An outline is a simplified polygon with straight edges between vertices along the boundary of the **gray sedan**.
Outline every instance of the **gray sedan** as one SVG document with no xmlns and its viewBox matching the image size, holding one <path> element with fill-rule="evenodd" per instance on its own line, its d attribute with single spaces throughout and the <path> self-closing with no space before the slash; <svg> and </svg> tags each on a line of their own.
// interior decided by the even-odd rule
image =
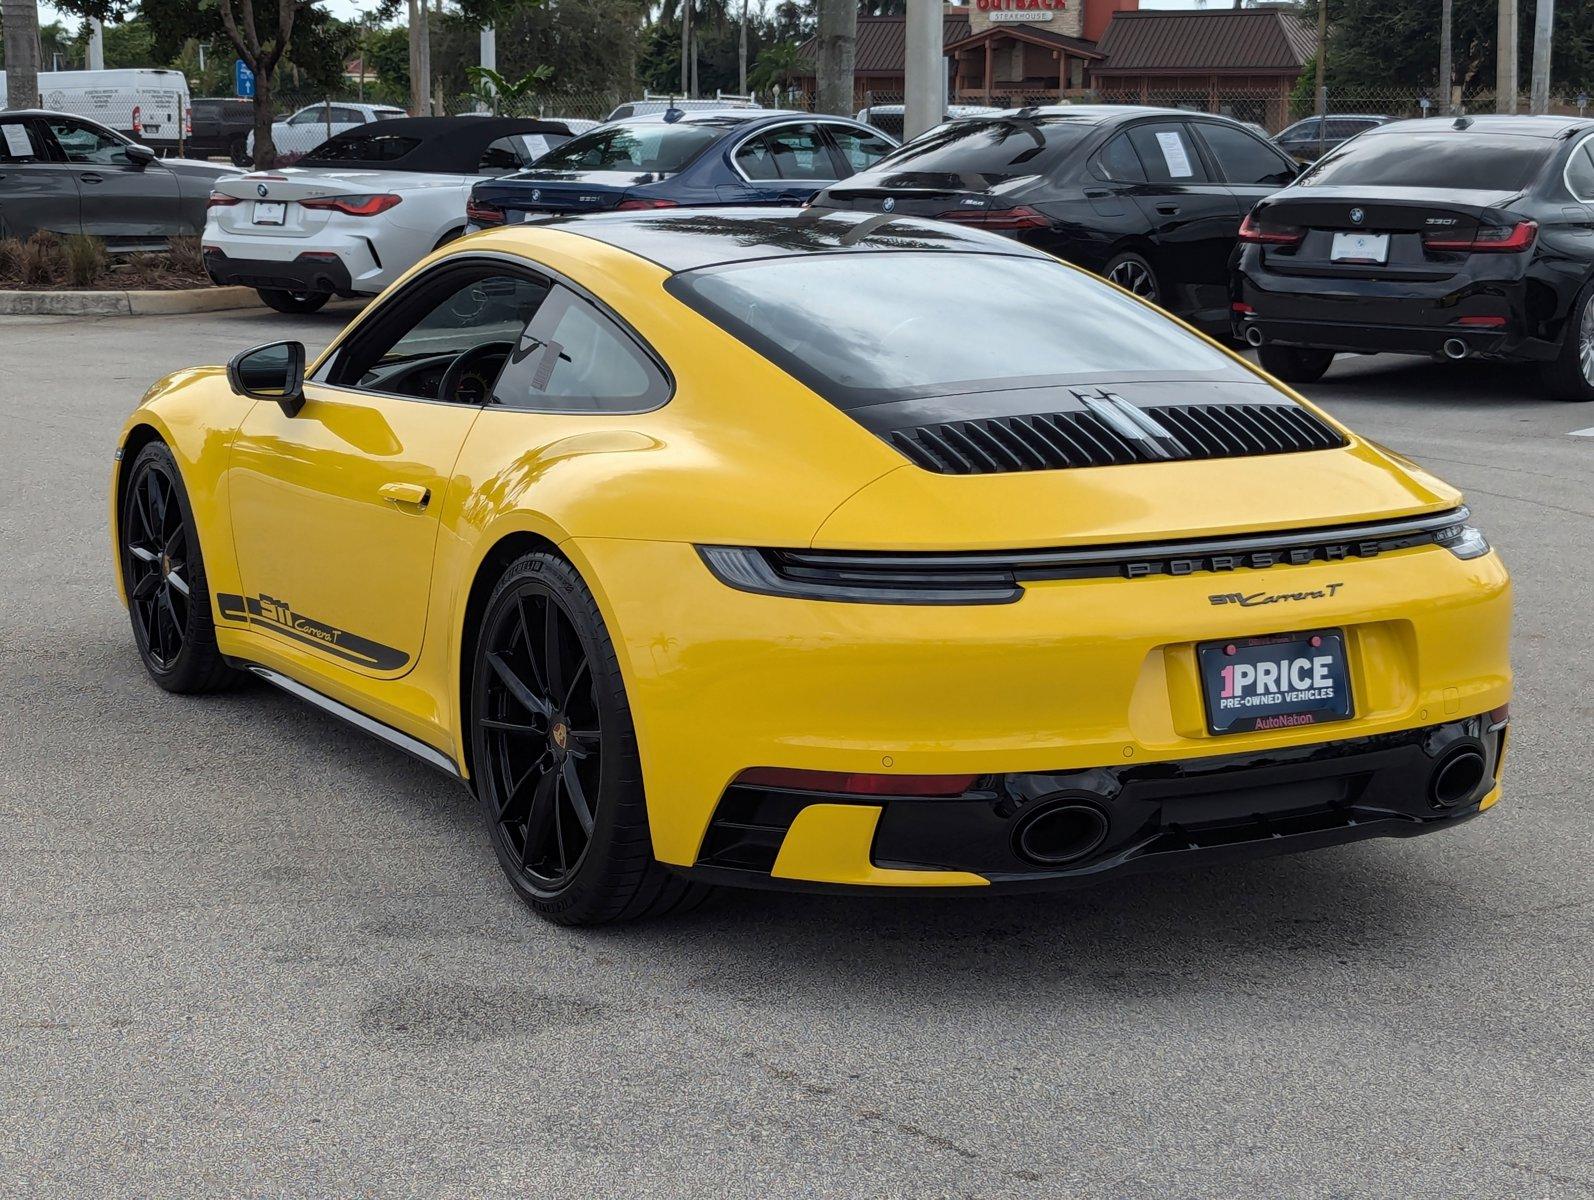
<svg viewBox="0 0 1594 1200">
<path fill-rule="evenodd" d="M 135 249 L 162 245 L 170 236 L 198 235 L 203 230 L 209 191 L 217 177 L 239 173 L 239 169 L 222 164 L 156 157 L 154 152 L 95 122 L 77 116 L 37 110 L 0 112 L 0 236 L 24 238 L 41 229 L 64 234 L 84 233 L 103 238 L 110 249 Z"/>
</svg>

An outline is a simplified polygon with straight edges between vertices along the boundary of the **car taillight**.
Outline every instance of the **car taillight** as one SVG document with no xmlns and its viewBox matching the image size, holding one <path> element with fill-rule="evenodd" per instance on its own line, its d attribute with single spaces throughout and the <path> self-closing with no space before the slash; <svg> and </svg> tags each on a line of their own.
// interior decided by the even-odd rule
<svg viewBox="0 0 1594 1200">
<path fill-rule="evenodd" d="M 622 200 L 616 207 L 617 211 L 649 210 L 678 207 L 678 202 L 660 198 L 632 198 Z"/>
<path fill-rule="evenodd" d="M 1272 225 L 1256 221 L 1253 213 L 1248 213 L 1242 222 L 1238 234 L 1238 241 L 1245 243 L 1294 246 L 1300 244 L 1304 236 L 1304 229 L 1294 226 Z"/>
<path fill-rule="evenodd" d="M 1043 214 L 1028 206 L 1017 206 L 1004 209 L 953 209 L 937 215 L 940 220 L 988 229 L 1007 230 L 1047 227 L 1051 222 Z"/>
<path fill-rule="evenodd" d="M 868 774 L 777 768 L 755 768 L 742 771 L 735 784 L 837 794 L 885 796 L 956 796 L 967 792 L 979 778 L 975 775 L 900 775 Z"/>
<path fill-rule="evenodd" d="M 1522 220 L 1510 226 L 1480 226 L 1471 238 L 1448 238 L 1441 232 L 1436 235 L 1425 232 L 1422 239 L 1425 249 L 1469 252 L 1474 253 L 1483 252 L 1500 253 L 1519 252 L 1530 248 L 1534 243 L 1538 226 L 1535 220 Z"/>
<path fill-rule="evenodd" d="M 141 115 L 141 106 L 134 106 L 132 110 L 131 125 L 131 132 L 135 137 L 142 136 L 143 130 Z"/>
<path fill-rule="evenodd" d="M 213 189 L 209 194 L 207 209 L 211 208 L 233 206 L 241 203 L 240 198 L 227 195 Z"/>
<path fill-rule="evenodd" d="M 193 133 L 192 112 L 191 106 L 185 106 L 184 111 L 184 137 L 191 138 Z"/>
<path fill-rule="evenodd" d="M 467 200 L 466 209 L 467 219 L 479 225 L 491 225 L 504 224 L 506 220 L 506 215 L 503 209 L 496 205 L 472 198 Z"/>
<path fill-rule="evenodd" d="M 375 215 L 389 210 L 401 202 L 401 196 L 394 194 L 369 194 L 301 200 L 300 206 L 307 209 L 332 210 L 349 215 L 363 217 Z"/>
</svg>

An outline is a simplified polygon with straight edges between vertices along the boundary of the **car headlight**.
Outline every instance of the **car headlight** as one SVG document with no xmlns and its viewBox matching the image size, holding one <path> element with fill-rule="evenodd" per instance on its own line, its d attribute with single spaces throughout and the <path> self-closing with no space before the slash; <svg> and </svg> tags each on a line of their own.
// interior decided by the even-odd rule
<svg viewBox="0 0 1594 1200">
<path fill-rule="evenodd" d="M 1475 526 L 1468 524 L 1461 524 L 1438 531 L 1435 536 L 1435 541 L 1448 549 L 1460 559 L 1471 559 L 1481 557 L 1489 552 L 1490 544 L 1481 530 Z"/>
</svg>

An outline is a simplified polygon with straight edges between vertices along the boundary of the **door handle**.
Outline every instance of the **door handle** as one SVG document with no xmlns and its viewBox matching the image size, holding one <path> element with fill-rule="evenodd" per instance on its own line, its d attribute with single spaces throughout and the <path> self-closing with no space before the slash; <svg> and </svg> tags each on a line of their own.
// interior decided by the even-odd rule
<svg viewBox="0 0 1594 1200">
<path fill-rule="evenodd" d="M 410 483 L 395 482 L 382 485 L 378 492 L 384 500 L 396 504 L 413 506 L 418 509 L 424 509 L 430 498 L 430 489 L 422 485 Z"/>
<path fill-rule="evenodd" d="M 1155 209 L 1159 214 L 1170 215 L 1174 215 L 1180 212 L 1180 206 L 1175 204 L 1158 204 Z"/>
<path fill-rule="evenodd" d="M 98 183 L 103 182 L 103 176 L 96 173 L 86 173 L 79 176 L 81 181 L 88 183 Z"/>
</svg>

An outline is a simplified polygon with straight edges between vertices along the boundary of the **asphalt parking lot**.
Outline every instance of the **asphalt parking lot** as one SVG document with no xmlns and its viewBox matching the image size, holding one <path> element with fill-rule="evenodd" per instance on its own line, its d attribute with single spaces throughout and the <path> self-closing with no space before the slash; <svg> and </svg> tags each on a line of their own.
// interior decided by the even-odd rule
<svg viewBox="0 0 1594 1200">
<path fill-rule="evenodd" d="M 1550 1197 L 1594 1195 L 1589 1129 L 1594 1041 L 1590 799 L 1594 786 L 1594 435 L 1594 407 L 1540 402 L 1524 370 L 1377 357 L 1342 363 L 1308 392 L 1347 422 L 1459 484 L 1517 578 L 1515 737 L 1504 802 L 1460 831 L 1409 841 L 1379 841 L 1208 872 L 1137 878 L 1053 897 L 942 901 L 733 894 L 684 920 L 582 933 L 540 923 L 508 890 L 469 796 L 410 760 L 261 685 L 213 698 L 171 697 L 146 681 L 113 591 L 104 499 L 115 431 L 146 385 L 165 371 L 286 336 L 323 346 L 352 309 L 337 305 L 310 319 L 247 311 L 188 318 L 0 318 L 0 545 L 11 581 L 0 594 L 0 688 L 6 711 L 0 782 L 0 1184 L 7 1195 L 1058 1196 L 1167 1197 Z"/>
</svg>

